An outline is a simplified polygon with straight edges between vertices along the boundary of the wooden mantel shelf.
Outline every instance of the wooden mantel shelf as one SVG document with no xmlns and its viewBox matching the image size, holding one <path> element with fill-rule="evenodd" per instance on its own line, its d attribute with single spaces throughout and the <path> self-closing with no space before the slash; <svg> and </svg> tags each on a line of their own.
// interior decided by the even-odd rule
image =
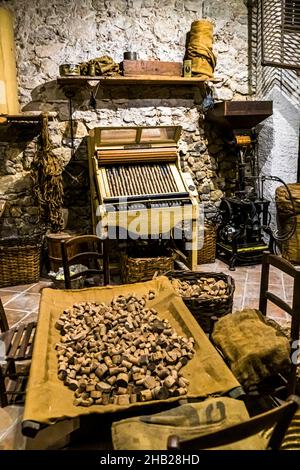
<svg viewBox="0 0 300 470">
<path fill-rule="evenodd" d="M 42 119 L 43 113 L 33 114 L 29 112 L 28 113 L 24 112 L 25 113 L 15 114 L 0 114 L 0 124 L 5 124 L 9 122 L 16 122 L 20 123 L 24 122 L 33 123 L 37 123 L 41 121 Z M 57 116 L 57 112 L 49 112 L 48 115 L 48 119 L 50 120 Z"/>
<path fill-rule="evenodd" d="M 107 86 L 122 85 L 120 86 L 133 85 L 155 85 L 159 86 L 163 85 L 186 86 L 198 86 L 208 81 L 206 77 L 186 77 L 168 76 L 149 75 L 145 76 L 77 76 L 57 77 L 57 83 L 62 86 L 84 86 L 87 81 L 95 81 L 100 82 L 100 85 Z M 215 82 L 220 80 L 213 79 L 209 81 Z"/>
</svg>

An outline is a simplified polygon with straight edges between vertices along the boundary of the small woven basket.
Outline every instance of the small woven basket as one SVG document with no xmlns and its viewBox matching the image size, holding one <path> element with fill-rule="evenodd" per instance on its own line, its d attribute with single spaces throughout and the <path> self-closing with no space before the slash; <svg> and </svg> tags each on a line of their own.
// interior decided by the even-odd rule
<svg viewBox="0 0 300 470">
<path fill-rule="evenodd" d="M 197 260 L 198 264 L 214 263 L 216 258 L 216 227 L 211 224 L 205 224 L 204 229 L 204 236 L 203 247 L 198 250 L 198 255 Z"/>
<path fill-rule="evenodd" d="M 40 276 L 41 258 L 42 237 L 40 234 L 33 236 L 26 236 L 18 238 L 8 238 L 0 240 L 0 287 L 14 286 L 20 284 L 26 284 L 38 282 Z"/>
<path fill-rule="evenodd" d="M 222 280 L 226 283 L 226 293 L 223 297 L 215 296 L 210 296 L 210 298 L 202 299 L 195 297 L 182 297 L 184 302 L 202 328 L 206 333 L 210 333 L 211 321 L 211 317 L 214 316 L 218 318 L 232 312 L 233 298 L 235 287 L 234 279 L 230 276 L 223 273 L 200 272 L 186 271 L 171 271 L 171 272 L 164 273 L 172 282 L 172 279 L 178 279 L 183 281 L 187 281 L 192 284 L 196 282 L 201 278 L 213 278 L 217 281 Z"/>
<path fill-rule="evenodd" d="M 130 256 L 125 253 L 121 253 L 121 277 L 122 283 L 131 283 L 147 281 L 152 279 L 155 274 L 161 274 L 167 271 L 174 269 L 174 261 L 175 257 L 173 254 L 169 256 L 143 257 L 138 257 Z"/>
</svg>

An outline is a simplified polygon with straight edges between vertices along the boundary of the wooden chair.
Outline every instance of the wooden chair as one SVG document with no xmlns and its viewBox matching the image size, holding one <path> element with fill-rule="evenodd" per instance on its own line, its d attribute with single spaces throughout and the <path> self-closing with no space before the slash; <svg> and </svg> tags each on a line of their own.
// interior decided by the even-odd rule
<svg viewBox="0 0 300 470">
<path fill-rule="evenodd" d="M 287 391 L 288 395 L 295 393 L 297 381 L 296 379 L 297 361 L 294 359 L 297 358 L 297 351 L 299 348 L 300 308 L 300 272 L 290 263 L 286 260 L 278 256 L 266 252 L 263 254 L 262 265 L 259 308 L 262 314 L 266 315 L 267 311 L 267 304 L 268 300 L 273 303 L 286 312 L 291 316 L 291 333 L 290 337 L 291 353 L 291 370 L 288 378 L 287 387 Z M 269 288 L 269 280 L 270 266 L 273 266 L 277 268 L 290 276 L 294 279 L 293 298 L 291 307 L 279 297 L 268 290 Z"/>
<path fill-rule="evenodd" d="M 280 449 L 281 444 L 294 415 L 300 406 L 300 396 L 292 395 L 288 398 L 287 402 L 276 408 L 258 415 L 240 423 L 226 427 L 220 430 L 205 434 L 187 440 L 181 439 L 176 435 L 170 435 L 168 439 L 167 446 L 168 450 L 197 450 L 213 448 L 230 444 L 254 435 L 267 428 L 274 426 L 267 445 L 267 450 L 276 450 Z"/>
<path fill-rule="evenodd" d="M 103 276 L 103 285 L 107 285 L 109 282 L 109 273 L 108 240 L 101 240 L 97 235 L 84 235 L 70 238 L 61 242 L 61 246 L 65 283 L 65 289 L 71 289 L 73 280 L 83 277 L 85 278 L 97 275 L 98 276 Z M 82 264 L 88 267 L 88 269 L 82 272 L 71 275 L 69 267 L 76 264 Z"/>
<path fill-rule="evenodd" d="M 0 329 L 2 333 L 0 335 L 0 346 L 1 356 L 4 352 L 4 357 L 0 357 L 0 406 L 3 407 L 17 402 L 23 403 L 26 390 L 26 384 L 29 373 L 29 364 L 27 364 L 23 361 L 30 361 L 32 357 L 32 353 L 36 328 L 36 322 L 31 322 L 27 324 L 21 324 L 14 328 L 9 329 L 8 323 L 1 299 L 0 300 Z M 19 371 L 15 363 L 20 363 L 21 366 Z"/>
</svg>

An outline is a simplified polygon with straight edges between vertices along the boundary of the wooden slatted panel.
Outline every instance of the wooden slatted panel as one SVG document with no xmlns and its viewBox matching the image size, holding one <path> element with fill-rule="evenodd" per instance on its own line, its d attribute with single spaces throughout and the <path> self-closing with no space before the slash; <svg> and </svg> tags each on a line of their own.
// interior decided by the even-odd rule
<svg viewBox="0 0 300 470">
<path fill-rule="evenodd" d="M 10 330 L 0 336 L 1 339 L 4 340 L 5 346 L 6 355 L 8 354 L 10 347 L 12 339 L 16 331 L 16 329 L 10 329 Z"/>
<path fill-rule="evenodd" d="M 24 333 L 22 341 L 18 352 L 16 356 L 16 359 L 22 359 L 29 358 L 28 354 L 26 354 L 26 352 L 29 345 L 30 347 L 30 340 L 32 336 L 32 331 L 35 326 L 35 322 L 34 324 L 33 322 L 26 325 L 26 329 Z"/>
<path fill-rule="evenodd" d="M 30 344 L 28 352 L 28 357 L 30 357 L 31 359 L 34 345 L 34 341 L 36 330 L 36 323 L 33 324 L 35 324 L 35 328 L 32 330 L 32 334 L 30 342 Z"/>
<path fill-rule="evenodd" d="M 21 324 L 18 328 L 16 333 L 11 344 L 11 347 L 8 352 L 7 355 L 12 358 L 15 358 L 22 339 L 23 334 L 26 326 L 25 324 Z"/>
<path fill-rule="evenodd" d="M 261 27 L 262 47 L 262 64 L 283 68 L 292 69 L 300 69 L 300 0 L 260 0 Z"/>
</svg>

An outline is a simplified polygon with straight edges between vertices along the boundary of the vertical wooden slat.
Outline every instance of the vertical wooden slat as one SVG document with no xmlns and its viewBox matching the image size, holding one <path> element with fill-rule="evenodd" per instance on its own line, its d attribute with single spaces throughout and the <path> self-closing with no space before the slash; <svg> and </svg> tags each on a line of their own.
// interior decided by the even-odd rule
<svg viewBox="0 0 300 470">
<path fill-rule="evenodd" d="M 28 347 L 30 338 L 31 338 L 31 334 L 34 326 L 34 323 L 30 323 L 26 325 L 26 329 L 18 352 L 16 356 L 16 359 L 18 360 L 24 359 L 26 356 L 26 351 Z"/>
<path fill-rule="evenodd" d="M 19 114 L 20 110 L 19 109 L 16 66 L 14 36 L 12 13 L 7 9 L 3 7 L 0 7 L 0 113 L 9 114 Z"/>
</svg>

